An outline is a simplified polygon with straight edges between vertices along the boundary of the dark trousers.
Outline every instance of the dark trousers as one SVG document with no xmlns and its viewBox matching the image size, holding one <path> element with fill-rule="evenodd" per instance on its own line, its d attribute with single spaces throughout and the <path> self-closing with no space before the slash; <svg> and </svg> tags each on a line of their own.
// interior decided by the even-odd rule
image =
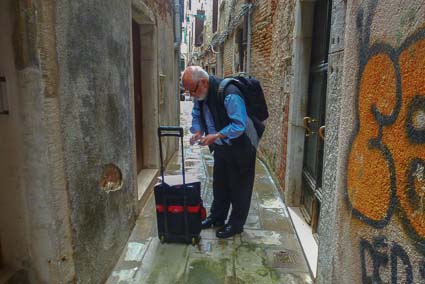
<svg viewBox="0 0 425 284">
<path fill-rule="evenodd" d="M 225 221 L 227 217 L 230 206 L 232 204 L 232 210 L 229 218 L 228 223 L 236 227 L 242 228 L 246 221 L 248 215 L 251 199 L 255 176 L 256 149 L 251 144 L 247 137 L 235 145 L 215 146 L 214 151 L 213 193 L 214 199 L 211 208 L 210 216 L 217 221 Z"/>
</svg>

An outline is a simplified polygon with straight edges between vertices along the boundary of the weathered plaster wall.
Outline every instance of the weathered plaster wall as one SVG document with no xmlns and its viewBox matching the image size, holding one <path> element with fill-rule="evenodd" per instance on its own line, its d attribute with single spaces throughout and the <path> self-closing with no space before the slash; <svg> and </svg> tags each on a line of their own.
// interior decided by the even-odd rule
<svg viewBox="0 0 425 284">
<path fill-rule="evenodd" d="M 338 169 L 338 155 L 339 131 L 341 111 L 341 100 L 344 93 L 343 78 L 344 46 L 346 11 L 347 7 L 345 1 L 332 2 L 331 19 L 331 25 L 329 49 L 328 74 L 326 105 L 326 129 L 324 149 L 324 158 L 322 181 L 322 190 L 323 194 L 321 208 L 318 231 L 320 237 L 319 244 L 319 254 L 317 276 L 317 283 L 338 283 L 336 279 L 332 279 L 336 274 L 334 263 L 338 247 L 334 245 L 338 240 L 339 232 L 337 218 L 337 206 L 336 202 L 338 194 L 336 191 L 336 180 Z"/>
<path fill-rule="evenodd" d="M 59 87 L 61 123 L 64 140 L 65 164 L 67 179 L 67 187 L 70 198 L 76 280 L 80 283 L 99 283 L 106 278 L 127 239 L 135 220 L 135 204 L 136 196 L 135 173 L 133 164 L 135 155 L 133 145 L 134 132 L 133 115 L 131 104 L 133 95 L 130 91 L 131 73 L 131 1 L 104 1 L 78 2 L 58 1 L 57 12 L 57 22 L 58 62 L 60 66 L 60 83 Z M 111 163 L 116 165 L 122 172 L 123 185 L 120 190 L 108 193 L 101 189 L 100 184 L 104 168 Z"/>
<path fill-rule="evenodd" d="M 160 125 L 166 125 L 172 123 L 177 126 L 179 120 L 177 116 L 178 112 L 177 110 L 178 106 L 178 91 L 176 90 L 174 82 L 178 81 L 174 54 L 173 37 L 173 22 L 170 14 L 169 22 L 163 20 L 158 22 L 159 62 L 158 63 L 159 73 L 166 76 L 163 81 L 164 85 L 163 93 L 164 99 L 160 105 Z"/>
<path fill-rule="evenodd" d="M 72 212 L 71 216 L 74 233 L 73 243 L 75 248 L 74 256 L 77 280 L 82 283 L 97 283 L 102 281 L 108 274 L 128 237 L 135 220 L 136 185 L 134 141 L 133 100 L 131 73 L 131 1 L 102 1 L 90 3 L 69 3 L 62 0 L 58 6 L 58 23 L 57 30 L 61 83 L 60 87 L 61 101 L 62 121 L 64 135 L 69 194 L 71 199 Z M 177 89 L 174 83 L 177 79 L 173 40 L 174 39 L 171 1 L 146 1 L 145 4 L 153 13 L 155 17 L 153 39 L 158 42 L 152 46 L 158 47 L 155 79 L 158 85 L 158 112 L 156 117 L 148 118 L 144 123 L 157 123 L 161 125 L 177 125 L 178 107 Z M 104 167 L 110 163 L 115 165 L 122 171 L 123 185 L 119 191 L 107 193 L 98 186 Z M 176 148 L 176 141 L 168 141 L 166 151 L 169 158 Z M 156 135 L 155 128 L 150 135 Z"/>
<path fill-rule="evenodd" d="M 0 41 L 1 63 L 0 72 L 7 77 L 10 107 L 10 116 L 0 117 L 0 130 L 6 139 L 0 140 L 0 152 L 5 162 L 0 162 L 1 194 L 0 223 L 3 254 L 6 264 L 22 270 L 17 276 L 18 283 L 100 283 L 105 279 L 120 253 L 134 224 L 137 193 L 135 185 L 134 121 L 133 95 L 131 85 L 131 1 L 99 1 L 95 2 L 35 1 L 2 1 L 0 8 L 2 37 Z M 161 112 L 152 119 L 161 124 L 178 124 L 175 57 L 173 45 L 172 1 L 149 1 L 155 16 L 159 37 L 155 39 L 161 47 L 156 60 L 159 72 L 155 72 L 156 83 L 163 73 Z M 100 184 L 105 178 L 103 171 L 113 163 L 120 168 L 124 183 L 119 191 L 106 193 Z M 168 142 L 168 158 L 176 150 L 175 143 Z"/>
<path fill-rule="evenodd" d="M 16 269 L 21 269 L 14 277 L 13 283 L 69 283 L 75 278 L 72 254 L 68 196 L 66 190 L 63 147 L 59 118 L 58 87 L 58 69 L 55 50 L 56 42 L 54 27 L 55 19 L 55 6 L 52 1 L 35 2 L 31 1 L 3 1 L 2 6 L 2 28 L 4 32 L 2 39 L 2 66 L 8 81 L 8 88 L 10 96 L 10 114 L 4 121 L 3 127 L 14 127 L 4 130 L 8 138 L 1 147 L 10 164 L 5 168 L 7 192 L 2 192 L 1 200 L 6 203 L 0 207 L 7 212 L 2 212 L 2 239 L 5 263 Z"/>
<path fill-rule="evenodd" d="M 216 68 L 216 76 L 217 74 L 216 56 L 213 52 L 209 51 L 204 55 L 203 62 L 203 64 L 206 66 L 208 66 L 208 70 L 207 70 L 211 75 L 212 69 L 210 68 Z"/>
<path fill-rule="evenodd" d="M 204 25 L 203 36 L 204 44 L 202 47 L 202 51 L 203 51 L 208 48 L 208 44 L 211 42 L 213 34 L 212 30 L 213 10 L 213 1 L 205 1 L 205 3 L 203 6 L 203 10 L 205 11 L 205 15 L 206 19 L 205 18 Z M 206 60 L 205 61 L 206 57 L 203 62 L 208 62 L 208 60 Z"/>
<path fill-rule="evenodd" d="M 158 125 L 179 125 L 179 91 L 175 83 L 179 80 L 178 68 L 179 56 L 175 53 L 174 42 L 173 0 L 146 0 L 145 3 L 153 12 L 156 18 L 156 25 L 155 29 L 157 44 L 157 59 L 156 57 L 158 72 L 157 76 L 158 88 Z M 178 139 L 164 139 L 164 154 L 167 160 L 173 155 L 178 146 Z M 159 154 L 158 143 L 151 148 L 158 157 Z M 153 131 L 148 135 L 157 135 L 156 129 L 152 129 Z M 147 124 L 143 127 L 149 127 Z"/>
<path fill-rule="evenodd" d="M 228 35 L 225 41 L 221 44 L 222 51 L 223 73 L 223 77 L 230 76 L 234 75 L 236 71 L 234 64 L 235 48 L 236 50 L 235 41 L 235 36 L 234 32 Z M 223 8 L 220 10 L 219 31 L 221 33 L 227 30 L 228 32 L 228 27 L 232 20 L 236 16 L 239 11 L 237 8 L 241 5 L 242 0 L 234 0 L 230 1 L 226 1 L 219 7 Z"/>
<path fill-rule="evenodd" d="M 425 222 L 424 213 L 425 121 L 425 85 L 423 81 L 425 69 L 425 1 L 348 1 L 347 20 L 345 42 L 343 92 L 339 133 L 338 162 L 336 180 L 336 193 L 337 252 L 331 262 L 333 266 L 332 283 L 422 283 L 425 279 Z"/>
</svg>

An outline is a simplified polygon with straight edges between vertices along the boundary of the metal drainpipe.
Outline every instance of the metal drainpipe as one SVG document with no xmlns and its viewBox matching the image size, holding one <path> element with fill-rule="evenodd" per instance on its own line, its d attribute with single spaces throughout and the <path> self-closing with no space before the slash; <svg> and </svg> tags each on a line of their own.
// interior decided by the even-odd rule
<svg viewBox="0 0 425 284">
<path fill-rule="evenodd" d="M 176 64 L 176 79 L 177 77 L 175 89 L 177 91 L 176 98 L 176 125 L 180 125 L 180 120 L 179 122 L 180 116 L 180 83 L 179 79 L 180 73 L 180 55 L 181 33 L 180 10 L 180 0 L 174 0 L 174 13 L 175 33 L 174 48 L 175 52 Z"/>
<path fill-rule="evenodd" d="M 180 13 L 180 5 L 179 0 L 174 0 L 174 11 L 175 33 L 174 48 L 179 51 L 180 50 L 181 38 L 181 32 Z"/>
<path fill-rule="evenodd" d="M 250 74 L 250 69 L 251 51 L 251 18 L 252 4 L 249 4 L 248 19 L 248 29 L 247 48 L 247 57 L 246 72 L 249 77 Z"/>
</svg>

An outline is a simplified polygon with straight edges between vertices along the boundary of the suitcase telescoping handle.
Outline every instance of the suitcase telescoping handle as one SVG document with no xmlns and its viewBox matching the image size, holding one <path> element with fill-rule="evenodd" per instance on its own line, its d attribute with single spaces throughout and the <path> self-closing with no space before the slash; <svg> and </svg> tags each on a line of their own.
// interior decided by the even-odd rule
<svg viewBox="0 0 425 284">
<path fill-rule="evenodd" d="M 169 136 L 180 137 L 181 142 L 182 162 L 183 189 L 184 193 L 184 199 L 183 203 L 184 209 L 185 236 L 187 243 L 190 240 L 189 227 L 188 213 L 186 209 L 187 203 L 187 197 L 185 177 L 184 153 L 183 140 L 183 136 L 184 136 L 182 127 L 174 126 L 161 126 L 158 128 L 158 132 L 160 151 L 160 157 L 161 169 L 162 183 L 165 184 L 164 177 L 164 171 L 165 171 L 164 167 L 162 149 L 161 137 L 165 136 Z M 166 195 L 163 195 L 164 213 L 165 234 L 168 239 L 168 222 L 167 218 L 168 212 L 168 204 L 167 200 Z"/>
<path fill-rule="evenodd" d="M 159 144 L 160 152 L 161 174 L 162 178 L 162 183 L 164 183 L 164 167 L 162 149 L 161 137 L 166 136 L 182 137 L 181 138 L 181 142 L 182 162 L 182 170 L 183 182 L 183 186 L 184 188 L 186 184 L 185 181 L 185 173 L 184 158 L 183 137 L 183 129 L 182 127 L 174 126 L 159 126 L 158 129 Z"/>
</svg>

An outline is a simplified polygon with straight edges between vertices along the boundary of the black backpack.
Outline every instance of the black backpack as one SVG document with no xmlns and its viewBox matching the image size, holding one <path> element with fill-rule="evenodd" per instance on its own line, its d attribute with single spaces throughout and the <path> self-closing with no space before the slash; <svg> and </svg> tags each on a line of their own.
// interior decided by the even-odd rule
<svg viewBox="0 0 425 284">
<path fill-rule="evenodd" d="M 220 84 L 218 90 L 218 95 L 224 102 L 224 96 L 223 96 L 225 88 L 230 84 L 235 85 L 241 92 L 246 105 L 248 115 L 252 120 L 257 133 L 260 139 L 265 129 L 264 121 L 269 117 L 269 114 L 267 105 L 262 88 L 258 80 L 251 76 L 247 78 L 242 76 L 237 76 L 233 77 L 224 78 Z"/>
</svg>

